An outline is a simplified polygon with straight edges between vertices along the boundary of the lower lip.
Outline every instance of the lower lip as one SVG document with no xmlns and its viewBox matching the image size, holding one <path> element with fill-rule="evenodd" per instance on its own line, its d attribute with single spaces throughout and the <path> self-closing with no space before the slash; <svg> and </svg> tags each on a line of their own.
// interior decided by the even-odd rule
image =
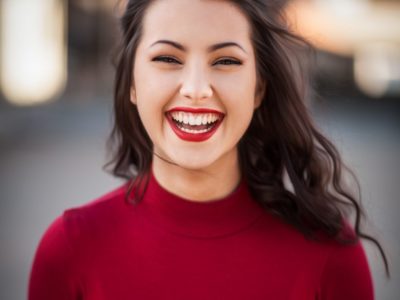
<svg viewBox="0 0 400 300">
<path fill-rule="evenodd" d="M 221 123 L 223 118 L 222 118 L 215 124 L 211 130 L 203 133 L 190 133 L 182 131 L 172 119 L 172 117 L 168 114 L 167 113 L 166 117 L 172 129 L 178 137 L 182 139 L 182 140 L 194 142 L 201 142 L 209 139 L 216 131 L 220 125 Z"/>
</svg>

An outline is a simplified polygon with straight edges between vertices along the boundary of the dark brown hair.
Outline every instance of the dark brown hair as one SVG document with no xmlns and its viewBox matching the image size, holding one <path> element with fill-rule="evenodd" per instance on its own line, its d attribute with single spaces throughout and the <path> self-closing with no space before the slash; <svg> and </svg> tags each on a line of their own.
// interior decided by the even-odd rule
<svg viewBox="0 0 400 300">
<path fill-rule="evenodd" d="M 246 15 L 252 29 L 252 42 L 255 50 L 258 84 L 266 83 L 267 87 L 261 105 L 255 110 L 250 126 L 238 144 L 241 173 L 246 177 L 252 197 L 269 211 L 277 215 L 303 233 L 307 238 L 318 239 L 318 233 L 323 233 L 334 238 L 341 243 L 350 244 L 356 243 L 360 237 L 371 241 L 378 247 L 384 262 L 387 276 L 390 277 L 389 268 L 386 256 L 379 242 L 374 238 L 360 231 L 360 223 L 365 214 L 360 203 L 343 181 L 344 175 L 351 175 L 358 188 L 357 180 L 342 162 L 339 154 L 334 145 L 317 130 L 310 117 L 305 104 L 307 82 L 306 77 L 307 73 L 303 65 L 301 54 L 312 53 L 312 47 L 308 42 L 291 31 L 282 12 L 282 1 L 260 0 L 230 0 Z M 115 63 L 116 67 L 114 98 L 115 123 L 108 144 L 112 157 L 105 167 L 112 166 L 111 172 L 115 175 L 131 181 L 129 192 L 134 185 L 139 186 L 149 172 L 153 155 L 152 143 L 143 126 L 136 107 L 130 103 L 130 92 L 135 54 L 142 32 L 142 22 L 145 11 L 154 0 L 129 0 L 121 20 L 122 37 Z M 347 219 L 351 211 L 355 212 L 354 235 L 344 235 Z M 135 202 L 140 201 L 143 190 L 135 189 Z M 291 188 L 285 183 L 284 177 L 290 180 Z"/>
</svg>

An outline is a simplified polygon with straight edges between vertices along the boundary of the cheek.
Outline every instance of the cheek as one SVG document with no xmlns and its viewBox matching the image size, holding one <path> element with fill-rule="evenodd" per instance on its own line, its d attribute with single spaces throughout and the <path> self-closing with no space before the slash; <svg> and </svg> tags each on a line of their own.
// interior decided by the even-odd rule
<svg viewBox="0 0 400 300">
<path fill-rule="evenodd" d="M 218 85 L 217 89 L 222 101 L 226 107 L 229 114 L 234 115 L 239 115 L 246 116 L 252 113 L 254 109 L 255 97 L 255 83 L 247 78 L 242 77 L 237 80 L 220 80 L 217 85 Z"/>
<path fill-rule="evenodd" d="M 241 102 L 252 102 L 248 100 L 254 99 L 256 86 L 256 78 L 254 69 L 250 66 L 249 66 L 237 72 L 229 74 L 224 73 L 218 74 L 212 78 L 218 90 L 225 95 L 229 95 L 229 99 L 236 99 L 233 101 L 237 102 L 237 99 L 241 99 Z"/>
<path fill-rule="evenodd" d="M 165 105 L 171 98 L 176 90 L 177 84 L 176 76 L 172 76 L 165 73 L 156 72 L 152 70 L 141 70 L 141 72 L 136 72 L 135 83 L 136 91 L 138 100 L 152 106 L 157 105 Z"/>
<path fill-rule="evenodd" d="M 223 73 L 218 73 L 214 74 L 211 78 L 211 83 L 216 86 L 218 90 L 222 90 L 225 92 L 229 92 L 229 90 L 235 90 L 242 89 L 243 84 L 246 84 L 246 80 L 249 80 L 244 76 L 247 75 L 243 72 L 229 73 L 225 73 L 221 72 Z"/>
<path fill-rule="evenodd" d="M 167 93 L 172 90 L 176 88 L 178 82 L 177 77 L 172 74 L 169 74 L 161 72 L 154 72 L 149 71 L 145 76 L 141 76 L 137 83 L 139 88 L 151 93 L 156 92 L 163 93 Z"/>
<path fill-rule="evenodd" d="M 142 103 L 143 109 L 149 110 L 160 109 L 159 107 L 166 103 L 174 92 L 176 85 L 176 76 L 172 76 L 164 72 L 157 71 L 154 67 L 147 65 L 143 64 L 139 64 L 135 69 L 134 75 L 134 79 L 135 87 L 138 103 Z"/>
<path fill-rule="evenodd" d="M 252 80 L 245 76 L 238 76 L 235 80 L 223 81 L 222 79 L 219 83 L 219 88 L 220 96 L 224 104 L 227 111 L 227 119 L 228 123 L 227 129 L 230 133 L 229 135 L 236 139 L 242 136 L 249 125 L 255 109 L 255 80 Z"/>
</svg>

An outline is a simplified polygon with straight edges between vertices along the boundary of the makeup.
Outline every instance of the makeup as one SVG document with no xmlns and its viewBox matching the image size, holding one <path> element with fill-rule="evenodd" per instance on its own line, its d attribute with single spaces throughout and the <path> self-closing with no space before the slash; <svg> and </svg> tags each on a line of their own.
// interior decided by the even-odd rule
<svg viewBox="0 0 400 300">
<path fill-rule="evenodd" d="M 197 108 L 177 107 L 170 110 L 166 113 L 166 117 L 172 129 L 178 137 L 186 141 L 199 142 L 209 139 L 217 130 L 224 118 L 224 114 L 216 110 L 205 108 Z"/>
</svg>

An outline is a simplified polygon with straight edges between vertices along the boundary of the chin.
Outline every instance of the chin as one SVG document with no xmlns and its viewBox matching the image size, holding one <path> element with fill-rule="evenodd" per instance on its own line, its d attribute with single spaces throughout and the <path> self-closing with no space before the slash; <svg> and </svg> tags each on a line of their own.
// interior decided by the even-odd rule
<svg viewBox="0 0 400 300">
<path fill-rule="evenodd" d="M 200 170 L 204 170 L 212 166 L 215 160 L 214 160 L 210 158 L 205 158 L 203 154 L 202 157 L 189 156 L 185 157 L 179 156 L 181 157 L 176 157 L 172 159 L 178 166 L 184 169 L 192 170 L 193 171 Z"/>
</svg>

